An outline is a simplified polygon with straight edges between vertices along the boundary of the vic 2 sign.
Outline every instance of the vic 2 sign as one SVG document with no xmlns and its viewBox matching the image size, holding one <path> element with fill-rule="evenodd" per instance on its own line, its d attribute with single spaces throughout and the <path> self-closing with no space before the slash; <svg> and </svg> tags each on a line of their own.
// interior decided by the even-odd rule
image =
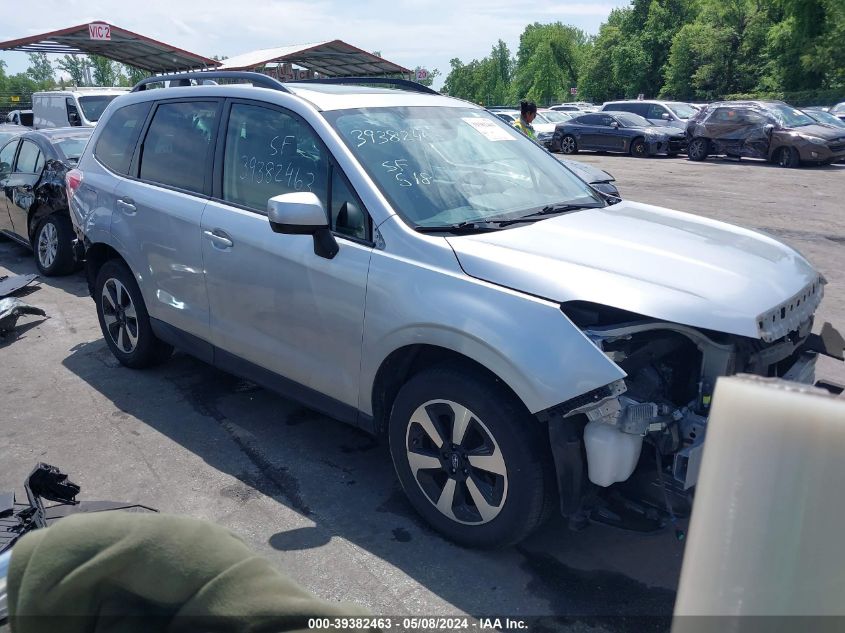
<svg viewBox="0 0 845 633">
<path fill-rule="evenodd" d="M 89 33 L 89 39 L 94 40 L 111 40 L 110 25 L 102 23 L 92 23 L 88 25 Z"/>
</svg>

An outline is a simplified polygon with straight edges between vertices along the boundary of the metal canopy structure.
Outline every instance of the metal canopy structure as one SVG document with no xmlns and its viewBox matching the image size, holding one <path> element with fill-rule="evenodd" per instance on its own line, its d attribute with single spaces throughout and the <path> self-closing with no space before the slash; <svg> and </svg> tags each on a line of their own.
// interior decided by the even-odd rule
<svg viewBox="0 0 845 633">
<path fill-rule="evenodd" d="M 164 73 L 217 67 L 219 62 L 205 57 L 110 24 L 98 21 L 32 36 L 0 43 L 0 50 L 60 54 L 95 54 L 154 73 Z"/>
<path fill-rule="evenodd" d="M 261 70 L 264 66 L 273 64 L 286 65 L 295 65 L 322 76 L 332 77 L 351 76 L 378 76 L 402 74 L 407 75 L 411 70 L 339 40 L 333 40 L 324 42 L 259 50 L 223 60 L 218 69 L 223 70 Z"/>
</svg>

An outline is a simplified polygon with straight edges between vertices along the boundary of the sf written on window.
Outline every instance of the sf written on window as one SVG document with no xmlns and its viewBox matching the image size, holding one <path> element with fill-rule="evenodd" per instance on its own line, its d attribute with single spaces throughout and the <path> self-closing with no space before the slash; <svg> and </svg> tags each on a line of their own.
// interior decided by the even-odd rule
<svg viewBox="0 0 845 633">
<path fill-rule="evenodd" d="M 296 117 L 279 111 L 252 105 L 234 104 L 231 109 L 226 138 L 223 180 L 223 199 L 265 213 L 268 199 L 281 194 L 302 191 L 314 192 L 326 208 L 328 165 L 324 150 L 310 129 Z"/>
</svg>

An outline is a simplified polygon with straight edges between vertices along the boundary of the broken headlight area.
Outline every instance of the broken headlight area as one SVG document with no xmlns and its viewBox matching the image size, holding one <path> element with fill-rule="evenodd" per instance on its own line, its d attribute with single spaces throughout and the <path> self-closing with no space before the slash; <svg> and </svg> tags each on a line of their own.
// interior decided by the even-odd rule
<svg viewBox="0 0 845 633">
<path fill-rule="evenodd" d="M 827 337 L 811 334 L 812 314 L 776 340 L 768 341 L 697 329 L 674 323 L 660 322 L 628 312 L 584 303 L 563 305 L 564 312 L 588 336 L 601 351 L 627 374 L 623 380 L 590 392 L 542 413 L 547 420 L 560 483 L 562 510 L 569 516 L 586 513 L 625 526 L 656 527 L 664 517 L 684 516 L 689 512 L 703 449 L 712 394 L 718 377 L 746 373 L 813 384 L 816 354 L 841 355 L 841 337 L 826 323 Z M 561 447 L 577 438 L 581 441 L 580 476 L 571 464 L 562 469 Z M 569 461 L 577 457 L 571 446 L 565 456 Z"/>
</svg>

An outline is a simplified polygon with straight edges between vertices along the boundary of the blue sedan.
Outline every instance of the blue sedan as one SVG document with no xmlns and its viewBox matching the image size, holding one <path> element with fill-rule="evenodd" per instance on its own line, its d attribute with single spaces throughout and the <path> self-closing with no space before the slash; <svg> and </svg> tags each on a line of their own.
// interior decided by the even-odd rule
<svg viewBox="0 0 845 633">
<path fill-rule="evenodd" d="M 550 146 L 550 151 L 559 151 L 565 154 L 573 154 L 581 150 L 590 150 L 629 153 L 633 156 L 644 157 L 662 153 L 673 156 L 686 150 L 686 136 L 683 130 L 672 127 L 656 126 L 641 116 L 625 112 L 614 112 L 587 113 L 557 125 Z"/>
</svg>

